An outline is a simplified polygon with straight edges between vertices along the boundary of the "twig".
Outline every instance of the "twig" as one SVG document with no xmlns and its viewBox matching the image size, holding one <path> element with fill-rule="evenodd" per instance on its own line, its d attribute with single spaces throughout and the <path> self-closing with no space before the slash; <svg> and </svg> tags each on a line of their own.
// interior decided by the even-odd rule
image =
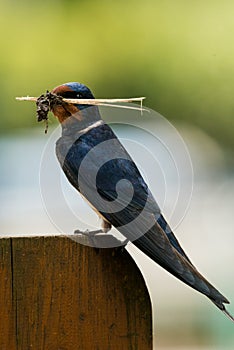
<svg viewBox="0 0 234 350">
<path fill-rule="evenodd" d="M 38 98 L 36 97 L 24 96 L 26 97 L 16 97 L 16 100 L 23 101 L 32 101 L 36 102 Z"/>
<path fill-rule="evenodd" d="M 117 99 L 119 98 L 111 99 L 72 99 L 62 98 L 62 101 L 68 103 L 75 104 L 90 105 L 94 105 L 109 106 L 113 107 L 131 109 L 143 111 L 147 111 L 142 106 L 143 101 L 146 97 L 135 97 L 137 98 L 133 98 Z M 26 97 L 16 97 L 16 100 L 23 101 L 31 101 L 35 102 L 39 99 L 36 97 L 24 96 Z M 141 102 L 141 107 L 134 107 L 117 105 L 116 103 L 130 103 L 133 102 Z"/>
<path fill-rule="evenodd" d="M 115 99 L 69 99 L 63 98 L 62 100 L 65 102 L 75 104 L 90 104 L 109 103 L 122 103 L 127 102 L 125 103 L 134 102 L 141 102 L 146 98 L 144 97 L 135 97 L 137 98 Z M 16 100 L 23 101 L 32 101 L 36 102 L 38 98 L 37 97 L 33 97 L 27 96 L 25 97 L 16 97 Z"/>
</svg>

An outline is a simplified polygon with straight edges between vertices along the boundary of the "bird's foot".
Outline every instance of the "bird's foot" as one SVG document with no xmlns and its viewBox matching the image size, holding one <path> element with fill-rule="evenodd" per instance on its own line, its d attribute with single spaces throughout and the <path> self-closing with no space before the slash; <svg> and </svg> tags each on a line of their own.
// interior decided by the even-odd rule
<svg viewBox="0 0 234 350">
<path fill-rule="evenodd" d="M 74 238 L 77 242 L 82 243 L 85 245 L 89 245 L 93 247 L 100 248 L 107 248 L 120 247 L 120 250 L 124 248 L 128 242 L 128 240 L 127 239 L 122 242 L 113 235 L 109 233 L 106 233 L 105 230 L 101 229 L 95 230 L 85 230 L 83 231 L 78 229 L 74 231 Z"/>
<path fill-rule="evenodd" d="M 78 229 L 74 231 L 74 234 L 80 234 L 90 237 L 95 236 L 95 235 L 100 233 L 104 233 L 105 232 L 101 229 L 97 230 L 88 230 L 88 229 L 83 231 Z"/>
<path fill-rule="evenodd" d="M 98 234 L 102 234 L 105 232 L 101 229 L 97 230 L 88 230 L 88 229 L 83 231 L 78 229 L 74 231 L 74 234 L 77 235 L 77 239 L 78 238 L 80 234 L 79 242 L 84 244 L 87 245 L 97 248 L 99 248 L 99 244 L 97 240 L 96 239 L 98 236 Z M 82 237 L 83 235 L 83 239 Z"/>
</svg>

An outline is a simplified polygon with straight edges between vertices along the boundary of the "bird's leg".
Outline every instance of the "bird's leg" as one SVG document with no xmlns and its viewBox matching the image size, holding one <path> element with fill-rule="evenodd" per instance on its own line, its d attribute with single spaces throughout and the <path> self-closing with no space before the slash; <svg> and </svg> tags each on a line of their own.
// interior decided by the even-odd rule
<svg viewBox="0 0 234 350">
<path fill-rule="evenodd" d="M 111 229 L 112 225 L 108 222 L 102 219 L 102 228 L 104 233 L 110 232 L 108 231 Z M 126 246 L 129 241 L 127 238 L 122 242 L 122 246 L 119 248 L 123 250 L 125 246 Z"/>
<path fill-rule="evenodd" d="M 112 226 L 109 222 L 102 219 L 102 226 L 101 224 L 103 232 L 106 233 L 110 231 Z"/>
<path fill-rule="evenodd" d="M 89 236 L 95 236 L 97 234 L 102 233 L 106 233 L 111 230 L 112 225 L 108 222 L 102 219 L 102 228 L 98 230 L 88 230 L 82 231 L 78 229 L 74 231 L 74 234 L 81 234 Z"/>
</svg>

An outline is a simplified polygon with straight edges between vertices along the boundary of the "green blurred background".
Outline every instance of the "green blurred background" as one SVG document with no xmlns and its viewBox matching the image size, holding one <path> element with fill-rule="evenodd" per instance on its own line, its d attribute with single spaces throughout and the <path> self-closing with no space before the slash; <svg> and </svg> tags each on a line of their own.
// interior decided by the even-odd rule
<svg viewBox="0 0 234 350">
<path fill-rule="evenodd" d="M 64 82 L 79 81 L 89 86 L 97 98 L 146 96 L 145 105 L 155 110 L 177 125 L 196 130 L 198 135 L 206 135 L 209 147 L 212 142 L 212 158 L 217 149 L 223 166 L 224 161 L 226 171 L 233 176 L 234 128 L 234 103 L 233 98 L 234 74 L 234 2 L 230 0 L 152 0 L 86 1 L 64 0 L 41 2 L 0 0 L 0 51 L 0 90 L 1 122 L 0 127 L 5 149 L 9 150 L 10 141 L 23 129 L 27 134 L 34 128 L 43 128 L 36 123 L 35 108 L 32 103 L 15 101 L 15 96 L 36 96 Z M 158 349 L 171 348 L 199 349 L 205 346 L 215 349 L 232 349 L 233 329 L 228 321 L 223 319 L 218 324 L 219 314 L 212 322 L 215 310 L 209 320 L 200 318 L 201 309 L 196 306 L 202 304 L 198 303 L 183 310 L 182 321 L 177 323 L 176 318 L 164 318 L 166 300 L 162 300 L 163 307 L 156 305 L 158 309 L 158 320 L 155 325 L 158 336 Z M 197 318 L 191 320 L 191 313 L 197 312 Z M 148 271 L 148 280 L 152 279 Z M 208 153 L 207 162 L 211 159 Z M 51 118 L 52 124 L 57 122 Z M 170 299 L 169 290 L 166 295 Z M 188 141 L 190 135 L 186 133 Z"/>
</svg>

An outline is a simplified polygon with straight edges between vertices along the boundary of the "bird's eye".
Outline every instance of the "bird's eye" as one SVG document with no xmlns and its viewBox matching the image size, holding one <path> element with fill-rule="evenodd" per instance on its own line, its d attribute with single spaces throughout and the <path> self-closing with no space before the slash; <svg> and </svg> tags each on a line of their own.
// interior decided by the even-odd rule
<svg viewBox="0 0 234 350">
<path fill-rule="evenodd" d="M 82 96 L 79 92 L 77 95 L 77 98 L 82 98 Z"/>
</svg>

